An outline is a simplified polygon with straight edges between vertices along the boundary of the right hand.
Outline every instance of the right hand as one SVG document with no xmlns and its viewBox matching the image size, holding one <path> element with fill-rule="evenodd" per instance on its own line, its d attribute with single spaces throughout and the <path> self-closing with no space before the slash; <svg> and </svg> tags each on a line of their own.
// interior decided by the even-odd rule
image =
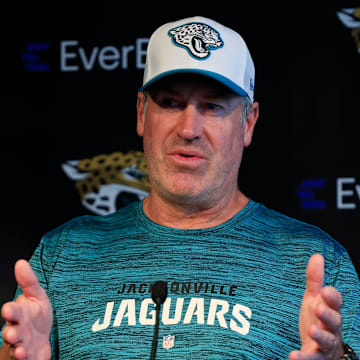
<svg viewBox="0 0 360 360">
<path fill-rule="evenodd" d="M 51 346 L 49 340 L 53 317 L 51 303 L 45 291 L 41 286 L 29 263 L 24 260 L 19 260 L 15 265 L 15 277 L 18 284 L 23 292 L 15 301 L 4 304 L 1 310 L 1 315 L 6 321 L 6 326 L 3 330 L 2 335 L 4 342 L 0 352 L 1 355 L 8 355 L 3 358 L 35 360 L 47 360 L 51 358 Z"/>
</svg>

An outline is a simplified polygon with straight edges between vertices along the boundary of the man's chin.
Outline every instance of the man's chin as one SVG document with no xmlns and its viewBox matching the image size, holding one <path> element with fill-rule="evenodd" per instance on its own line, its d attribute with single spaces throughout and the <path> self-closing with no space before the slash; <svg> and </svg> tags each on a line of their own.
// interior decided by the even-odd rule
<svg viewBox="0 0 360 360">
<path fill-rule="evenodd" d="M 177 205 L 183 205 L 202 204 L 208 202 L 210 197 L 212 197 L 211 182 L 205 181 L 206 177 L 204 176 L 198 176 L 193 174 L 181 173 L 182 174 L 177 173 L 176 175 L 170 174 L 159 179 L 152 184 L 152 190 L 159 194 L 162 198 L 172 202 Z"/>
<path fill-rule="evenodd" d="M 163 193 L 164 197 L 170 202 L 174 203 L 178 206 L 182 206 L 184 207 L 188 206 L 192 207 L 196 205 L 197 207 L 202 208 L 206 208 L 211 206 L 211 194 L 207 191 L 203 189 L 197 189 L 193 187 L 177 186 L 172 189 L 167 189 L 166 193 Z"/>
</svg>

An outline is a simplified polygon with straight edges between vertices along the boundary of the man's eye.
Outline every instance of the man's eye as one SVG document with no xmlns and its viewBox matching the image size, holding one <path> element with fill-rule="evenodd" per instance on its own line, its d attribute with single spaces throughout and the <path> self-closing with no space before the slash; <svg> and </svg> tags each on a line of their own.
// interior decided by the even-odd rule
<svg viewBox="0 0 360 360">
<path fill-rule="evenodd" d="M 180 106 L 178 102 L 175 99 L 171 98 L 164 98 L 160 100 L 160 106 L 164 108 L 176 108 Z"/>
<path fill-rule="evenodd" d="M 218 111 L 222 110 L 222 106 L 214 103 L 207 103 L 206 106 L 206 110 L 211 111 Z"/>
</svg>

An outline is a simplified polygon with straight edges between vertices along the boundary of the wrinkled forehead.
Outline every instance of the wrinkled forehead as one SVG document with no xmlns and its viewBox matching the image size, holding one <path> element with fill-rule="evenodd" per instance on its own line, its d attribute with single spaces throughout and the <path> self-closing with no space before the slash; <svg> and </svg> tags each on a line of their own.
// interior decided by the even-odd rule
<svg viewBox="0 0 360 360">
<path fill-rule="evenodd" d="M 182 93 L 191 91 L 193 93 L 197 93 L 207 97 L 212 97 L 216 98 L 219 97 L 225 98 L 229 97 L 233 98 L 234 97 L 239 98 L 242 97 L 221 83 L 215 80 L 203 75 L 188 73 L 184 73 L 180 74 L 175 74 L 167 76 L 158 80 L 152 84 L 147 89 L 152 96 L 163 92 L 166 93 L 177 94 L 181 95 Z"/>
</svg>

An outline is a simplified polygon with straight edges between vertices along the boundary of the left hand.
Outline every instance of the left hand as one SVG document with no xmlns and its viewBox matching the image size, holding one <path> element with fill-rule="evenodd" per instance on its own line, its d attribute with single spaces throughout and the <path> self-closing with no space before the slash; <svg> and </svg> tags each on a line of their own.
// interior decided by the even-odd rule
<svg viewBox="0 0 360 360">
<path fill-rule="evenodd" d="M 315 254 L 309 260 L 306 271 L 306 289 L 304 294 L 300 312 L 299 323 L 300 338 L 302 345 L 300 351 L 292 351 L 289 355 L 289 360 L 338 360 L 343 354 L 341 331 L 341 316 L 340 312 L 342 304 L 342 297 L 339 291 L 332 287 L 324 287 L 324 258 L 319 254 Z"/>
</svg>

